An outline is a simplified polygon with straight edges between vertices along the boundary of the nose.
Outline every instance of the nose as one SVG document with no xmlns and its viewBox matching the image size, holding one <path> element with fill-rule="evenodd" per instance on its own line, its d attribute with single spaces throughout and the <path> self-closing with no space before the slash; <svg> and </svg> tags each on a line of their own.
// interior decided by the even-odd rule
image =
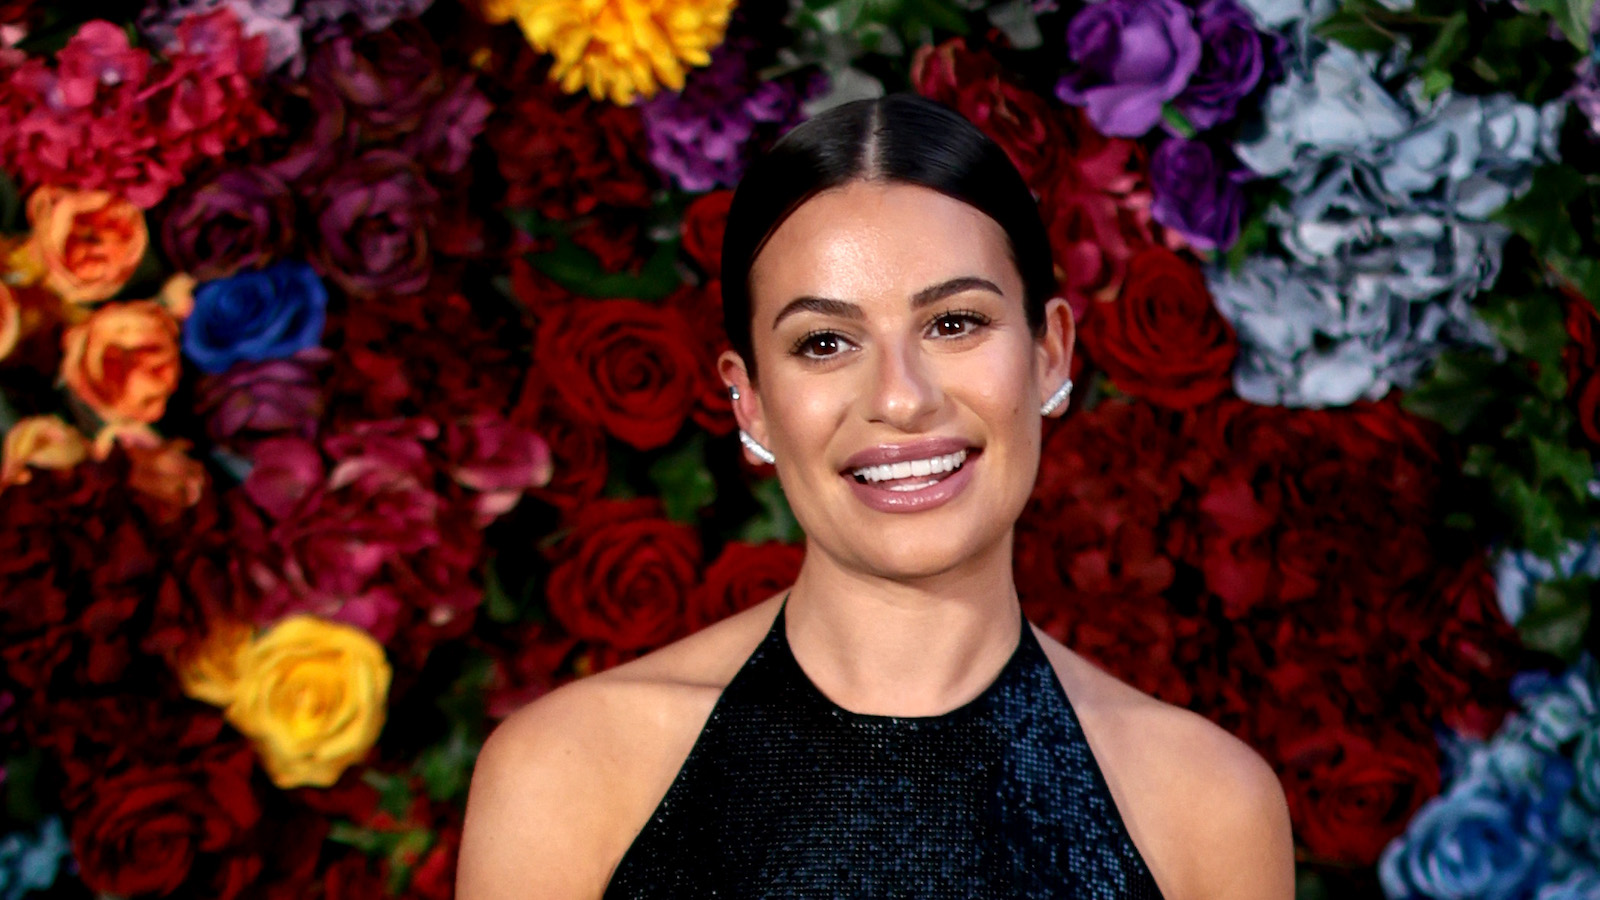
<svg viewBox="0 0 1600 900">
<path fill-rule="evenodd" d="M 868 391 L 871 417 L 903 431 L 918 431 L 943 402 L 943 391 L 934 370 L 915 341 L 908 344 L 887 345 L 881 343 L 873 371 L 875 382 Z"/>
</svg>

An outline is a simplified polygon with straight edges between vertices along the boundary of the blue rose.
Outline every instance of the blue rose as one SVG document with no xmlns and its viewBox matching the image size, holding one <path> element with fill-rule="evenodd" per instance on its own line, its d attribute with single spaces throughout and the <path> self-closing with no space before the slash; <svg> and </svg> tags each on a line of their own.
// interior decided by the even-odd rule
<svg viewBox="0 0 1600 900">
<path fill-rule="evenodd" d="M 1482 900 L 1525 900 L 1545 881 L 1555 835 L 1555 814 L 1562 794 L 1571 787 L 1571 771 L 1565 760 L 1522 745 L 1500 746 L 1492 753 L 1519 759 L 1513 766 L 1510 759 L 1487 760 L 1444 794 L 1429 800 L 1412 820 L 1405 833 L 1389 844 L 1380 859 L 1379 876 L 1385 893 L 1393 900 L 1420 898 L 1478 898 Z"/>
<path fill-rule="evenodd" d="M 0 900 L 18 900 L 32 892 L 46 890 L 55 884 L 62 863 L 71 851 L 59 818 L 50 818 L 41 825 L 37 834 L 18 832 L 0 837 Z"/>
<path fill-rule="evenodd" d="M 208 374 L 219 374 L 238 362 L 285 358 L 319 343 L 324 328 L 328 298 L 326 289 L 311 267 L 302 262 L 284 261 L 267 268 L 204 283 L 195 290 L 193 311 L 184 324 L 182 339 L 184 353 Z"/>
<path fill-rule="evenodd" d="M 1600 895 L 1600 871 L 1591 865 L 1587 865 L 1565 874 L 1563 877 L 1541 886 L 1533 900 L 1592 900 Z"/>
</svg>

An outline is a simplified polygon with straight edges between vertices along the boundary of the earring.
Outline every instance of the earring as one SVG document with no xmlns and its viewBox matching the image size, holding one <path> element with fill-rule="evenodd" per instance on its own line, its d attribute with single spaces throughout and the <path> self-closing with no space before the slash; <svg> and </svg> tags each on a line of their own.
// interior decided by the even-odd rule
<svg viewBox="0 0 1600 900">
<path fill-rule="evenodd" d="M 776 459 L 773 453 L 753 438 L 745 430 L 739 429 L 739 436 L 741 443 L 749 452 L 767 465 L 775 465 Z"/>
<path fill-rule="evenodd" d="M 731 401 L 738 401 L 741 396 L 736 385 L 728 385 L 728 391 Z"/>
<path fill-rule="evenodd" d="M 1064 405 L 1070 395 L 1073 385 L 1072 381 L 1069 377 L 1041 407 L 1041 416 L 1048 416 Z"/>
</svg>

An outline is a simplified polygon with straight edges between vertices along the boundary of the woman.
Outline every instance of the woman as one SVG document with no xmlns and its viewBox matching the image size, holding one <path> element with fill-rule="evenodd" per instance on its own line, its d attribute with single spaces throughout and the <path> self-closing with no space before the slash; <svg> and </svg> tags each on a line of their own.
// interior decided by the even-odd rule
<svg viewBox="0 0 1600 900">
<path fill-rule="evenodd" d="M 1024 622 L 1012 577 L 1012 534 L 1039 467 L 1041 415 L 1060 415 L 1068 399 L 1074 319 L 1054 290 L 1049 248 L 1031 195 L 1001 150 L 960 117 L 918 97 L 896 96 L 839 107 L 797 128 L 747 174 L 730 208 L 722 266 L 730 350 L 719 361 L 749 455 L 772 463 L 808 542 L 801 573 L 790 591 L 627 665 L 561 688 L 508 718 L 485 745 L 475 774 L 460 855 L 460 899 L 628 897 L 1039 897 L 1285 900 L 1293 895 L 1292 843 L 1283 795 L 1271 770 L 1247 747 L 1204 719 L 1136 692 Z"/>
</svg>

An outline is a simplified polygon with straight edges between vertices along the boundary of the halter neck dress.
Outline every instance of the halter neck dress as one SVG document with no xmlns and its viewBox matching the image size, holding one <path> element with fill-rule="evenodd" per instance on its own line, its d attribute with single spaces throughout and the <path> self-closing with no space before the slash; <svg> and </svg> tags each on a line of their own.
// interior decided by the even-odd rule
<svg viewBox="0 0 1600 900">
<path fill-rule="evenodd" d="M 1079 900 L 1160 900 L 1161 893 L 1127 831 L 1055 671 L 1025 621 L 1018 646 L 994 682 L 972 701 L 948 713 L 923 718 L 854 714 L 832 702 L 810 681 L 791 654 L 782 609 L 765 638 L 726 687 L 668 792 L 614 870 L 604 898 L 1075 898 Z"/>
</svg>

